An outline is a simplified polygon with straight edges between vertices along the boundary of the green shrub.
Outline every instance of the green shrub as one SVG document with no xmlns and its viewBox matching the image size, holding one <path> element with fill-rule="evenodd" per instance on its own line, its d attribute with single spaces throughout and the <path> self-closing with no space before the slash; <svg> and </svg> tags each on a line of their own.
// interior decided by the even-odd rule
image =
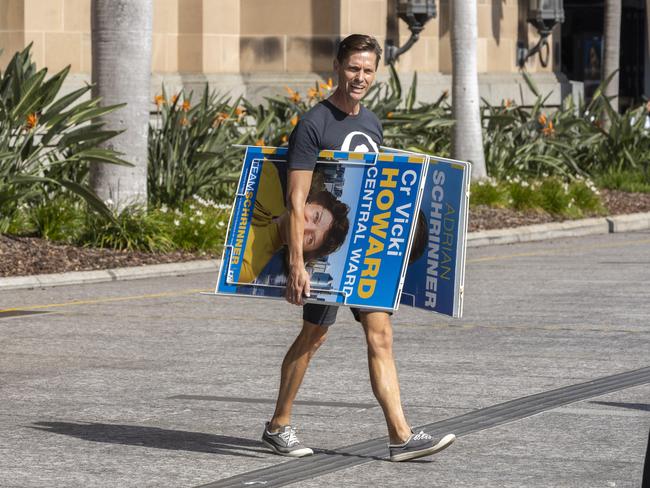
<svg viewBox="0 0 650 488">
<path fill-rule="evenodd" d="M 11 221 L 9 228 L 10 234 L 45 238 L 53 241 L 84 246 L 134 251 L 155 252 L 163 252 L 179 250 L 217 254 L 222 251 L 230 211 L 230 207 L 197 197 L 187 202 L 179 209 L 171 209 L 165 206 L 147 211 L 138 206 L 130 206 L 108 218 L 90 210 L 84 203 L 65 195 L 60 195 L 47 204 L 42 203 L 33 207 L 22 205 Z"/>
<path fill-rule="evenodd" d="M 577 218 L 587 214 L 603 214 L 604 210 L 597 190 L 591 181 L 582 179 L 575 179 L 568 183 L 557 177 L 550 177 L 546 174 L 543 179 L 530 181 L 508 178 L 500 183 L 490 180 L 473 183 L 471 189 L 471 205 L 481 204 L 496 207 L 505 207 L 521 211 L 539 211 L 566 217 Z"/>
<path fill-rule="evenodd" d="M 230 210 L 229 206 L 220 205 L 200 198 L 196 198 L 185 203 L 181 209 L 172 210 L 164 206 L 151 212 L 165 223 L 166 231 L 175 249 L 180 249 L 188 251 L 199 251 L 213 253 L 221 252 L 225 238 Z"/>
<path fill-rule="evenodd" d="M 524 77 L 537 99 L 532 107 L 523 107 L 510 100 L 499 106 L 492 106 L 485 99 L 483 108 L 484 143 L 487 171 L 492 177 L 501 178 L 517 176 L 523 178 L 538 178 L 543 174 L 554 175 L 564 179 L 590 175 L 594 176 L 611 171 L 645 170 L 647 175 L 650 162 L 650 132 L 643 128 L 648 111 L 646 106 L 630 109 L 623 114 L 616 113 L 604 93 L 604 89 L 610 80 L 604 80 L 588 105 L 581 101 L 575 102 L 571 96 L 565 98 L 560 108 L 552 112 L 543 110 L 548 97 L 543 98 L 529 76 L 524 73 Z"/>
<path fill-rule="evenodd" d="M 215 199 L 220 199 L 228 196 L 238 179 L 242 150 L 233 146 L 246 143 L 250 136 L 241 130 L 244 113 L 237 100 L 232 104 L 230 98 L 211 93 L 207 85 L 198 104 L 191 105 L 192 94 L 187 95 L 183 92 L 168 99 L 164 90 L 154 101 L 157 107 L 158 119 L 149 125 L 148 183 L 149 201 L 154 206 L 167 205 L 175 208 L 181 206 L 194 195 Z"/>
<path fill-rule="evenodd" d="M 537 209 L 541 207 L 541 199 L 536 185 L 532 185 L 526 181 L 516 181 L 508 184 L 508 190 L 510 205 L 513 208 L 517 210 L 526 210 Z"/>
<path fill-rule="evenodd" d="M 599 193 L 593 182 L 581 179 L 573 181 L 569 184 L 569 193 L 576 208 L 577 208 L 583 213 L 592 213 L 601 214 L 606 213 L 599 195 Z"/>
<path fill-rule="evenodd" d="M 156 252 L 165 252 L 173 249 L 172 243 L 166 231 L 165 221 L 155 214 L 146 212 L 141 206 L 132 205 L 126 207 L 110 219 L 95 213 L 87 213 L 83 229 L 78 238 L 78 243 L 85 246 L 114 249 L 119 250 Z"/>
<path fill-rule="evenodd" d="M 643 170 L 628 170 L 624 171 L 618 171 L 604 172 L 596 176 L 595 179 L 598 185 L 603 188 L 628 192 L 635 192 L 650 193 L 650 178 Z"/>
<path fill-rule="evenodd" d="M 493 180 L 486 180 L 484 181 L 480 181 L 471 185 L 470 193 L 471 195 L 471 203 L 477 205 L 485 205 L 495 207 L 504 207 L 508 202 L 507 190 Z"/>
<path fill-rule="evenodd" d="M 36 206 L 22 205 L 12 221 L 9 232 L 15 234 L 38 236 L 49 240 L 68 243 L 76 243 L 84 224 L 85 216 L 88 211 L 84 203 L 65 194 L 59 194 L 49 201 L 39 201 Z"/>
<path fill-rule="evenodd" d="M 82 180 L 89 162 L 102 162 L 118 164 L 129 164 L 119 158 L 115 152 L 95 147 L 100 143 L 104 142 L 115 136 L 118 132 L 103 129 L 103 124 L 94 121 L 97 117 L 115 110 L 121 106 L 99 107 L 99 99 L 90 98 L 83 101 L 91 87 L 87 85 L 64 96 L 59 96 L 59 91 L 69 71 L 69 66 L 46 80 L 47 69 L 38 70 L 31 60 L 31 45 L 15 54 L 0 77 L 0 233 L 7 230 L 18 208 L 26 203 L 34 207 L 49 200 L 64 187 L 82 197 L 94 208 L 108 217 L 111 213 Z"/>
<path fill-rule="evenodd" d="M 541 182 L 537 190 L 539 192 L 540 204 L 541 208 L 550 214 L 559 215 L 565 214 L 572 205 L 572 199 L 569 190 L 568 184 L 556 178 L 548 178 Z"/>
<path fill-rule="evenodd" d="M 575 157 L 575 152 L 572 148 L 574 139 L 574 116 L 572 112 L 561 110 L 551 114 L 543 111 L 543 105 L 547 100 L 539 95 L 536 103 L 530 108 L 518 105 L 510 100 L 499 106 L 493 106 L 484 100 L 483 121 L 485 129 L 483 134 L 486 165 L 489 175 L 498 179 L 509 177 L 517 177 L 525 179 L 539 179 L 543 174 L 558 175 L 564 178 L 583 173 Z"/>
</svg>

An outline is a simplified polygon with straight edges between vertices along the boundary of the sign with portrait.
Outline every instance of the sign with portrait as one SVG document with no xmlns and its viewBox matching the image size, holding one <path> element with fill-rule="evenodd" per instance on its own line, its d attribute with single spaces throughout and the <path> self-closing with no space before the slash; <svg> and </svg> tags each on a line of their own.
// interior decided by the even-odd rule
<svg viewBox="0 0 650 488">
<path fill-rule="evenodd" d="M 453 191 L 452 186 L 466 183 L 469 169 L 466 163 L 433 160 L 427 155 L 386 150 L 380 153 L 364 153 L 341 151 L 321 151 L 304 212 L 305 228 L 303 246 L 304 260 L 311 277 L 311 302 L 383 310 L 396 310 L 400 302 L 451 315 L 460 310 L 460 302 L 445 286 L 449 279 L 462 282 L 462 273 L 457 273 L 456 267 L 464 262 L 464 252 L 458 254 L 458 245 L 464 249 L 467 207 L 458 202 L 458 197 L 467 193 L 463 190 Z M 289 219 L 285 203 L 287 180 L 287 148 L 247 146 L 227 234 L 216 293 L 268 298 L 283 298 L 288 266 L 287 243 L 289 239 Z M 436 306 L 432 307 L 431 288 L 421 288 L 413 284 L 421 272 L 431 271 L 430 261 L 436 257 L 432 249 L 436 239 L 444 241 L 444 256 L 440 261 L 440 289 L 436 296 Z M 434 209 L 443 204 L 438 225 Z M 445 214 L 453 204 L 457 215 Z M 444 233 L 456 232 L 452 243 Z M 409 304 L 402 292 L 404 286 L 408 289 Z M 450 263 L 450 245 L 454 250 L 454 262 Z M 451 228 L 451 218 L 456 218 L 456 224 Z M 441 184 L 446 191 L 440 195 Z M 449 298 L 452 306 L 445 306 Z"/>
</svg>

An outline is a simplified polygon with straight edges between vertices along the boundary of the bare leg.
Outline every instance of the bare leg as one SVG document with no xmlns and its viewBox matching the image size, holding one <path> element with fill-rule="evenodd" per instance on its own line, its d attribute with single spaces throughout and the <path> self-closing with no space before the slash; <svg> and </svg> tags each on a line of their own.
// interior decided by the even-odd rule
<svg viewBox="0 0 650 488">
<path fill-rule="evenodd" d="M 370 377 L 373 392 L 383 411 L 386 420 L 390 442 L 396 444 L 404 442 L 411 435 L 411 430 L 405 418 L 401 404 L 399 385 L 397 373 L 392 350 L 392 328 L 389 315 L 383 312 L 361 312 L 361 321 L 366 337 L 368 348 L 368 361 Z"/>
<path fill-rule="evenodd" d="M 281 373 L 281 379 L 275 411 L 269 426 L 269 431 L 277 431 L 280 426 L 290 424 L 293 404 L 311 359 L 326 337 L 328 328 L 304 321 L 303 328 L 286 354 L 282 364 Z"/>
</svg>

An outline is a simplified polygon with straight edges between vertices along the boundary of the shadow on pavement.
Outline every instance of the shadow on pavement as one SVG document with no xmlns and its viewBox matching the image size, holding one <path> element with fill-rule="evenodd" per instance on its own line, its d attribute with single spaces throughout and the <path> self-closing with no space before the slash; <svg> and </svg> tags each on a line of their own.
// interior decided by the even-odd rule
<svg viewBox="0 0 650 488">
<path fill-rule="evenodd" d="M 162 449 L 177 450 L 258 458 L 263 457 L 238 451 L 269 454 L 269 451 L 263 448 L 260 441 L 236 437 L 176 430 L 171 430 L 145 426 L 95 423 L 49 422 L 37 422 L 28 427 L 38 430 L 75 437 L 87 441 L 138 446 Z"/>
<path fill-rule="evenodd" d="M 243 438 L 186 431 L 164 429 L 153 427 L 132 425 L 76 422 L 34 422 L 29 428 L 57 434 L 66 435 L 87 441 L 114 444 L 119 444 L 171 450 L 178 450 L 256 458 L 264 457 L 250 453 L 271 454 L 269 450 L 262 446 L 261 441 Z M 315 455 L 350 457 L 379 461 L 390 462 L 387 456 L 383 457 L 362 454 L 341 450 L 322 449 L 314 448 Z M 409 461 L 409 463 L 427 463 L 432 462 L 432 457 Z"/>
<path fill-rule="evenodd" d="M 650 404 L 640 403 L 613 402 L 605 401 L 592 401 L 589 403 L 596 404 L 606 406 L 610 406 L 622 408 L 639 410 L 644 411 L 650 411 Z"/>
</svg>

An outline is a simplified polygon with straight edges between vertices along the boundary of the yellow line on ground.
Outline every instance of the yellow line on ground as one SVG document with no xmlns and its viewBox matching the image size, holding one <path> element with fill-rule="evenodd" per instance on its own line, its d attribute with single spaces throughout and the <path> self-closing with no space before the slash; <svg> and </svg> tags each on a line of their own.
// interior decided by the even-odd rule
<svg viewBox="0 0 650 488">
<path fill-rule="evenodd" d="M 6 312 L 17 311 L 31 310 L 71 306 L 84 305 L 115 302 L 135 300 L 178 296 L 194 294 L 211 291 L 213 290 L 197 289 L 189 289 L 175 292 L 170 292 L 129 296 L 106 298 L 102 298 L 87 300 L 77 300 L 69 302 L 40 305 L 36 305 L 4 309 L 0 309 L 0 313 Z"/>
<path fill-rule="evenodd" d="M 601 249 L 616 248 L 625 247 L 640 244 L 646 244 L 650 243 L 650 239 L 628 241 L 623 243 L 607 244 L 598 244 L 580 247 L 566 247 L 554 250 L 520 253 L 515 253 L 507 255 L 489 256 L 480 258 L 468 259 L 466 263 L 474 263 L 494 261 L 505 260 L 520 257 L 531 257 L 555 255 L 568 254 L 567 251 L 573 251 L 578 252 Z"/>
<path fill-rule="evenodd" d="M 174 292 L 170 292 L 129 296 L 106 298 L 102 298 L 87 300 L 79 300 L 61 303 L 57 303 L 0 309 L 0 313 L 6 312 L 43 309 L 72 306 L 115 302 L 167 297 L 179 296 L 212 291 L 204 289 L 189 289 Z M 562 254 L 567 248 L 554 251 L 546 251 L 523 253 L 516 253 L 508 255 L 492 256 L 467 260 L 467 263 L 474 263 L 504 260 L 520 257 L 530 257 Z M 623 243 L 595 245 L 572 249 L 583 251 L 597 249 L 624 247 L 632 245 L 650 243 L 650 239 L 642 239 Z"/>
</svg>

